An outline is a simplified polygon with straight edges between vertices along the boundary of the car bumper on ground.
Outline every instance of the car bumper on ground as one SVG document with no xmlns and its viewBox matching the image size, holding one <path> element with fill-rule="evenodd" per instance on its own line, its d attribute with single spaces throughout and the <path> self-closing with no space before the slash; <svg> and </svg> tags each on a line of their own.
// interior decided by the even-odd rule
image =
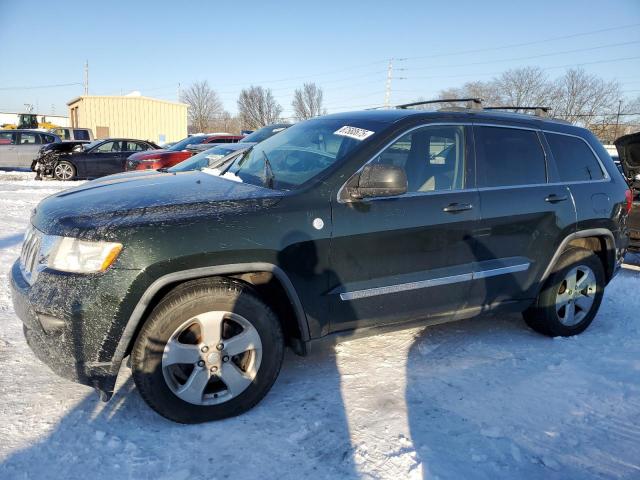
<svg viewBox="0 0 640 480">
<path fill-rule="evenodd" d="M 11 287 L 14 310 L 23 323 L 24 335 L 29 346 L 37 358 L 50 367 L 53 372 L 62 377 L 78 383 L 95 387 L 102 395 L 103 399 L 108 399 L 113 391 L 120 363 L 114 363 L 112 358 L 124 324 L 122 314 L 122 297 L 113 286 L 113 279 L 108 274 L 92 277 L 57 273 L 41 272 L 36 282 L 32 286 L 26 281 L 16 260 L 11 272 Z M 117 283 L 122 283 L 122 269 Z"/>
</svg>

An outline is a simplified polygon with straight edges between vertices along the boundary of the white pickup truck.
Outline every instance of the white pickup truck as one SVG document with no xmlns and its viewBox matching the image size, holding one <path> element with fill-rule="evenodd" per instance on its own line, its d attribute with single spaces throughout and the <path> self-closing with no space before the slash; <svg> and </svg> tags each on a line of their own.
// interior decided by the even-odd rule
<svg viewBox="0 0 640 480">
<path fill-rule="evenodd" d="M 48 131 L 58 136 L 63 141 L 85 141 L 90 142 L 94 140 L 93 131 L 89 128 L 83 128 L 61 127 L 52 129 Z"/>
</svg>

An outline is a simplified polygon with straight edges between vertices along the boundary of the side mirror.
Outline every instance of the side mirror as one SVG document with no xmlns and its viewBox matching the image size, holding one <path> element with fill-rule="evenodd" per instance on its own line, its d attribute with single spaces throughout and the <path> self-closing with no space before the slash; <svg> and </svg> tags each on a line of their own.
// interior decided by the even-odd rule
<svg viewBox="0 0 640 480">
<path fill-rule="evenodd" d="M 408 186 L 407 177 L 404 169 L 396 166 L 379 164 L 369 164 L 365 166 L 360 174 L 357 184 L 348 189 L 348 193 L 352 199 L 357 199 L 377 197 L 385 197 L 402 195 L 407 192 Z"/>
</svg>

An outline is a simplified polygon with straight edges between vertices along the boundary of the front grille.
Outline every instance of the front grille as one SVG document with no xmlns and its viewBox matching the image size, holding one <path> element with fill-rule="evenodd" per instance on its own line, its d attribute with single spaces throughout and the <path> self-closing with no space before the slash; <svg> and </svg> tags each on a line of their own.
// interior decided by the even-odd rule
<svg viewBox="0 0 640 480">
<path fill-rule="evenodd" d="M 39 262 L 42 239 L 42 234 L 37 229 L 30 227 L 26 234 L 21 253 L 20 260 L 21 269 L 26 279 L 31 283 L 33 275 Z"/>
</svg>

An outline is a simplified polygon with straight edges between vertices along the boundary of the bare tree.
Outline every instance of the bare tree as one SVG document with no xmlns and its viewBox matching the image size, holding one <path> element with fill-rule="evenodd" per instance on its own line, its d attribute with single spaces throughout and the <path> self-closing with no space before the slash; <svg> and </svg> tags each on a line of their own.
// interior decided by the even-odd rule
<svg viewBox="0 0 640 480">
<path fill-rule="evenodd" d="M 274 98 L 270 89 L 265 89 L 259 86 L 252 86 L 247 89 L 242 90 L 237 102 L 240 120 L 244 128 L 255 129 L 274 123 L 278 120 L 283 109 Z"/>
<path fill-rule="evenodd" d="M 620 85 L 614 81 L 606 81 L 593 74 L 589 74 L 581 69 L 569 69 L 561 78 L 556 81 L 557 95 L 557 101 L 554 112 L 555 116 L 577 124 L 585 125 L 594 124 L 597 116 L 601 122 L 608 123 L 616 116 L 622 96 Z"/>
<path fill-rule="evenodd" d="M 207 132 L 213 120 L 224 112 L 222 104 L 216 92 L 211 89 L 207 81 L 195 82 L 181 94 L 181 101 L 189 105 L 188 113 L 189 121 L 192 129 L 196 132 Z"/>
<path fill-rule="evenodd" d="M 323 90 L 314 83 L 305 83 L 301 89 L 295 89 L 294 96 L 292 103 L 295 117 L 300 120 L 304 120 L 321 115 L 326 114 L 326 109 L 323 109 Z"/>
<path fill-rule="evenodd" d="M 524 67 L 506 71 L 491 82 L 491 89 L 495 95 L 494 102 L 496 100 L 504 106 L 548 106 L 555 100 L 556 94 L 556 89 L 543 70 L 539 67 Z"/>
</svg>

